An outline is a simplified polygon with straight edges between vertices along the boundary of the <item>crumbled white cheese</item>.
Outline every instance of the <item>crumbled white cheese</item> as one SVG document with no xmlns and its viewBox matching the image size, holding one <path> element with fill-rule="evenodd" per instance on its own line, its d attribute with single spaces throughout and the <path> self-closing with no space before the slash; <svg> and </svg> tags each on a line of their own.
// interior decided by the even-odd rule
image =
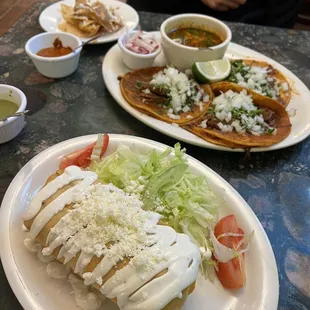
<svg viewBox="0 0 310 310">
<path fill-rule="evenodd" d="M 164 259 L 158 253 L 150 255 L 142 261 L 138 261 L 140 252 L 145 251 L 154 244 L 158 242 L 158 236 L 154 234 L 155 225 L 149 220 L 155 216 L 160 220 L 160 215 L 142 209 L 143 203 L 138 199 L 136 195 L 128 194 L 112 185 L 95 184 L 89 187 L 82 192 L 75 196 L 75 203 L 72 210 L 63 217 L 51 230 L 54 236 L 53 240 L 63 245 L 62 249 L 68 253 L 74 255 L 81 251 L 87 254 L 92 254 L 98 257 L 104 255 L 115 263 L 122 260 L 126 257 L 138 257 L 133 263 L 137 267 L 140 263 L 142 269 L 149 267 L 142 266 L 146 259 L 150 260 L 147 264 L 152 266 L 151 262 L 157 260 Z M 141 184 L 135 182 L 129 184 L 131 192 L 137 190 L 138 192 L 142 190 Z M 43 249 L 43 254 L 47 255 L 53 250 L 51 247 L 52 242 L 49 246 Z M 82 275 L 86 279 L 91 277 L 91 273 Z M 96 283 L 100 284 L 100 279 L 96 279 Z M 105 245 L 112 244 L 109 248 Z"/>
</svg>

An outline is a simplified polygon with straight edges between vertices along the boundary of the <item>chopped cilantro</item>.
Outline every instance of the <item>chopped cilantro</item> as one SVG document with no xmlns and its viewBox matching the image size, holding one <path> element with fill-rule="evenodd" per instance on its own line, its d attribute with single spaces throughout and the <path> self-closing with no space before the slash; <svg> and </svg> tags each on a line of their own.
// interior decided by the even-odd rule
<svg viewBox="0 0 310 310">
<path fill-rule="evenodd" d="M 207 111 L 207 114 L 211 114 L 215 115 L 215 107 L 209 107 Z"/>
<path fill-rule="evenodd" d="M 143 82 L 138 80 L 136 80 L 136 87 L 139 89 L 143 88 L 142 87 Z"/>
<path fill-rule="evenodd" d="M 248 72 L 249 71 L 248 67 L 244 65 L 242 60 L 238 60 L 231 62 L 231 71 L 229 77 L 228 76 L 227 80 L 234 83 L 238 83 L 238 79 L 236 78 L 236 74 L 239 73 L 244 77 Z"/>
<path fill-rule="evenodd" d="M 240 118 L 242 114 L 244 114 L 248 117 L 254 117 L 261 114 L 263 111 L 260 109 L 255 110 L 251 111 L 247 111 L 243 109 L 234 109 L 233 108 L 232 113 L 233 118 L 238 119 Z"/>
</svg>

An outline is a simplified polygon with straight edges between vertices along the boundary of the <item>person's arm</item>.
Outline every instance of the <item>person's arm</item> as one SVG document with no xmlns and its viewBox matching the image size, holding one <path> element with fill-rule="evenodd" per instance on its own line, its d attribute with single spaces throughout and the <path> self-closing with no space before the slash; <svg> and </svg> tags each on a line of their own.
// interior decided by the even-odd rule
<svg viewBox="0 0 310 310">
<path fill-rule="evenodd" d="M 201 0 L 202 2 L 203 3 L 210 8 L 219 11 L 226 11 L 230 9 L 236 9 L 241 5 L 246 4 L 244 3 L 248 0 Z"/>
</svg>

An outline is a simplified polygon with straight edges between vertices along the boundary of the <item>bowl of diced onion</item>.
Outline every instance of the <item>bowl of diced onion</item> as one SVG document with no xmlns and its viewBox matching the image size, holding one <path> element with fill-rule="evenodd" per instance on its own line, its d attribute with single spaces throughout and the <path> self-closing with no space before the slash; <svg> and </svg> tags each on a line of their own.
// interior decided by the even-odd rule
<svg viewBox="0 0 310 310">
<path fill-rule="evenodd" d="M 154 34 L 145 32 L 140 30 L 128 32 L 123 35 L 119 38 L 118 43 L 122 53 L 122 58 L 126 66 L 132 70 L 144 68 L 151 67 L 157 56 L 161 50 L 161 46 L 159 42 L 155 38 Z"/>
</svg>

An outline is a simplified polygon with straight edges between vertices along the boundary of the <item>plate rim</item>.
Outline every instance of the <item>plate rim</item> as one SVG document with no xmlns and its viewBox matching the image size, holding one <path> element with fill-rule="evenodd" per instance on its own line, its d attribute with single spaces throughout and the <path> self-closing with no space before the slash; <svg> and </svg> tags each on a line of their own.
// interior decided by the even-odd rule
<svg viewBox="0 0 310 310">
<path fill-rule="evenodd" d="M 81 147 L 81 144 L 86 144 L 91 142 L 97 138 L 97 134 L 91 134 L 77 137 L 60 142 L 48 148 L 31 159 L 16 175 L 10 184 L 5 194 L 1 205 L 0 214 L 0 256 L 7 279 L 15 295 L 25 310 L 36 309 L 44 310 L 36 301 L 23 284 L 23 279 L 18 270 L 12 250 L 10 238 L 10 229 L 11 213 L 14 201 L 20 190 L 24 187 L 15 185 L 22 185 L 28 175 L 23 175 L 25 170 L 30 169 L 29 175 L 36 165 L 40 164 L 45 156 L 54 152 L 70 144 L 73 147 Z M 275 256 L 269 239 L 264 229 L 254 212 L 238 191 L 216 172 L 212 169 L 192 156 L 185 154 L 189 162 L 192 163 L 214 179 L 214 183 L 218 183 L 218 186 L 228 189 L 235 199 L 239 201 L 238 209 L 240 207 L 244 214 L 244 218 L 250 217 L 251 220 L 256 222 L 259 228 L 260 240 L 264 246 L 265 251 L 268 252 L 268 261 L 272 264 L 271 268 L 275 270 L 275 274 L 267 273 L 267 283 L 271 283 L 272 290 L 263 294 L 262 300 L 266 309 L 277 309 L 279 298 L 279 275 Z M 109 134 L 111 140 L 126 139 L 130 139 L 134 141 L 138 141 L 150 147 L 157 147 L 163 149 L 170 147 L 163 143 L 141 137 L 119 134 Z"/>
<path fill-rule="evenodd" d="M 234 152 L 244 152 L 244 149 L 237 148 L 233 149 L 226 147 L 213 144 L 206 141 L 197 136 L 198 140 L 193 141 L 186 138 L 184 139 L 181 134 L 176 134 L 160 127 L 151 121 L 148 121 L 148 116 L 136 110 L 127 103 L 121 102 L 125 100 L 123 96 L 120 99 L 112 90 L 112 86 L 113 82 L 107 83 L 108 78 L 108 70 L 105 69 L 106 64 L 110 62 L 110 55 L 113 55 L 113 51 L 119 48 L 117 44 L 114 44 L 106 54 L 103 60 L 101 69 L 105 85 L 113 99 L 126 111 L 131 115 L 149 127 L 163 134 L 186 143 L 200 147 L 219 151 Z M 285 71 L 289 73 L 308 93 L 310 101 L 310 91 L 306 85 L 291 71 L 273 59 L 263 54 L 249 48 L 233 42 L 230 42 L 229 47 L 241 49 L 245 51 L 245 53 L 250 53 L 264 59 L 279 68 L 282 72 Z M 300 136 L 286 145 L 276 144 L 269 147 L 263 147 L 251 148 L 249 151 L 255 153 L 260 152 L 268 152 L 283 149 L 297 144 L 308 138 L 310 134 L 310 127 L 309 125 L 304 134 Z M 160 35 L 160 31 L 149 31 L 156 35 Z"/>
<path fill-rule="evenodd" d="M 62 32 L 64 31 L 60 31 L 57 27 L 54 31 L 50 31 L 45 27 L 43 25 L 42 21 L 43 17 L 42 17 L 45 12 L 53 6 L 58 7 L 61 3 L 65 3 L 71 0 L 60 0 L 60 1 L 53 3 L 48 6 L 40 13 L 39 18 L 39 23 L 41 28 L 46 32 Z M 126 8 L 126 7 L 132 10 L 135 14 L 136 21 L 134 25 L 131 28 L 132 31 L 134 29 L 139 25 L 140 19 L 138 12 L 130 5 L 124 2 L 118 0 L 117 4 Z M 109 43 L 109 42 L 113 42 L 118 40 L 118 37 L 114 38 L 105 37 L 99 41 L 97 40 L 101 38 L 99 38 L 96 40 L 87 44 L 93 45 Z M 79 37 L 83 43 L 84 42 L 92 37 L 87 38 L 83 38 Z M 105 3 L 103 2 L 109 1 L 110 3 L 110 0 L 100 0 L 98 1 Z"/>
</svg>

